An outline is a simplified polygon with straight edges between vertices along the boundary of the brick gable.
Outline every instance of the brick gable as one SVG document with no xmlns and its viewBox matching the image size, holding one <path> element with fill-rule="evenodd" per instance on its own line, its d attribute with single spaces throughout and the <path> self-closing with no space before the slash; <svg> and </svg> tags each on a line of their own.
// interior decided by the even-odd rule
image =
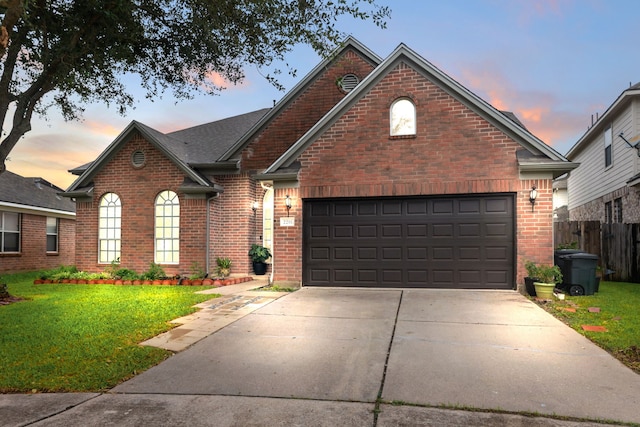
<svg viewBox="0 0 640 427">
<path fill-rule="evenodd" d="M 353 50 L 349 49 L 345 52 L 325 71 L 256 137 L 242 152 L 242 171 L 258 171 L 267 167 L 280 156 L 335 105 L 346 95 L 336 85 L 337 79 L 348 73 L 353 73 L 363 80 L 373 69 L 373 65 L 361 57 Z"/>
<path fill-rule="evenodd" d="M 94 196 L 91 202 L 82 201 L 77 204 L 77 220 L 78 230 L 83 230 L 78 235 L 76 264 L 79 269 L 89 271 L 103 271 L 107 266 L 98 262 L 98 209 L 101 197 L 108 192 L 116 193 L 120 198 L 122 206 L 122 242 L 120 267 L 132 269 L 139 273 L 146 271 L 154 260 L 154 206 L 156 197 L 162 190 L 171 190 L 178 194 L 180 202 L 180 265 L 169 265 L 163 266 L 168 274 L 188 273 L 192 263 L 198 262 L 201 266 L 205 265 L 204 250 L 206 246 L 206 236 L 204 232 L 206 220 L 206 199 L 191 199 L 180 193 L 179 188 L 184 179 L 183 173 L 161 152 L 136 132 L 99 171 L 94 178 Z M 137 150 L 144 151 L 146 160 L 143 167 L 137 168 L 131 164 L 131 154 Z"/>
<path fill-rule="evenodd" d="M 504 191 L 515 191 L 517 187 L 518 170 L 515 152 L 521 146 L 477 114 L 409 67 L 402 65 L 391 72 L 300 156 L 301 168 L 300 177 L 302 197 L 337 197 L 356 196 L 365 192 L 371 196 L 473 193 Z M 417 113 L 417 133 L 415 137 L 389 137 L 389 109 L 393 101 L 400 97 L 409 97 L 415 102 Z"/>
</svg>

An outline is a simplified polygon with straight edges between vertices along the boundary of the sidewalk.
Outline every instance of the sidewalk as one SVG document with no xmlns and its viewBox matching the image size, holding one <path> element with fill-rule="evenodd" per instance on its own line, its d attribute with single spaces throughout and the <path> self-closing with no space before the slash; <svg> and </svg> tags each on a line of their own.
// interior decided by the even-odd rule
<svg viewBox="0 0 640 427">
<path fill-rule="evenodd" d="M 203 294 L 222 294 L 222 297 L 206 301 L 196 305 L 200 310 L 189 315 L 175 319 L 171 323 L 180 325 L 173 329 L 141 343 L 141 345 L 158 347 L 175 352 L 180 352 L 206 337 L 245 316 L 287 294 L 286 292 L 276 292 L 253 290 L 267 284 L 266 280 L 253 280 L 248 282 L 211 289 L 199 292 Z"/>
</svg>

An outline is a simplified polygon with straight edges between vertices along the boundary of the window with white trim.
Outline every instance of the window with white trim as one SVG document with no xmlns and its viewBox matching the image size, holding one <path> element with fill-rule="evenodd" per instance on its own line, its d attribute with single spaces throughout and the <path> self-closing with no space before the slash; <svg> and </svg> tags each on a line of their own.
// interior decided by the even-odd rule
<svg viewBox="0 0 640 427">
<path fill-rule="evenodd" d="M 392 103 L 390 110 L 390 135 L 393 136 L 416 135 L 416 109 L 414 104 L 409 98 L 400 98 Z"/>
<path fill-rule="evenodd" d="M 613 137 L 612 126 L 608 125 L 604 132 L 604 147 L 605 167 L 611 166 L 612 162 L 612 145 Z"/>
<path fill-rule="evenodd" d="M 46 249 L 47 253 L 56 253 L 59 249 L 58 244 L 59 240 L 58 236 L 59 232 L 59 219 L 52 217 L 46 217 Z"/>
<path fill-rule="evenodd" d="M 180 223 L 180 207 L 178 195 L 174 192 L 169 190 L 164 190 L 157 196 L 155 204 L 155 262 L 159 264 L 175 264 L 179 263 L 179 249 L 180 243 L 179 239 Z"/>
<path fill-rule="evenodd" d="M 13 212 L 4 212 L 0 211 L 0 253 L 16 253 L 20 252 L 21 214 Z"/>
<path fill-rule="evenodd" d="M 107 193 L 101 198 L 99 206 L 99 241 L 98 262 L 104 264 L 115 262 L 119 262 L 121 251 L 121 202 L 119 196 L 114 193 Z"/>
</svg>

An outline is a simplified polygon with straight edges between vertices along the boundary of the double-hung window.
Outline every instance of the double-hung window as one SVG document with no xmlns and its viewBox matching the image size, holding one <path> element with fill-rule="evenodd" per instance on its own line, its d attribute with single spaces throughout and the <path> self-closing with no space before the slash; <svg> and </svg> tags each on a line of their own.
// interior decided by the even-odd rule
<svg viewBox="0 0 640 427">
<path fill-rule="evenodd" d="M 47 253 L 55 253 L 59 250 L 58 246 L 59 238 L 59 222 L 58 218 L 48 217 L 46 219 L 46 249 Z"/>
<path fill-rule="evenodd" d="M 612 162 L 612 145 L 613 137 L 612 126 L 608 125 L 604 132 L 604 150 L 605 164 L 605 168 L 611 166 Z"/>
<path fill-rule="evenodd" d="M 16 253 L 20 252 L 20 247 L 21 217 L 19 213 L 9 212 L 4 212 L 0 211 L 0 253 Z"/>
</svg>

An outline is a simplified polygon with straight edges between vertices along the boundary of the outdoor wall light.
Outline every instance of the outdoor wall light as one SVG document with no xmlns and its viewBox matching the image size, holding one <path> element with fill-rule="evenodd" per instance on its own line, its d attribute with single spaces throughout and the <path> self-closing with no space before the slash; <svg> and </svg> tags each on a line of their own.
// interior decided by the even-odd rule
<svg viewBox="0 0 640 427">
<path fill-rule="evenodd" d="M 534 210 L 534 208 L 538 193 L 537 192 L 536 186 L 532 186 L 532 188 L 529 195 L 529 200 L 532 206 L 532 213 Z"/>
<path fill-rule="evenodd" d="M 257 210 L 259 206 L 259 205 L 257 201 L 254 201 L 252 204 L 252 210 L 255 214 Z"/>
<path fill-rule="evenodd" d="M 289 195 L 286 195 L 285 200 L 285 204 L 287 211 L 287 216 L 289 216 L 289 212 L 292 206 L 292 201 Z"/>
</svg>

